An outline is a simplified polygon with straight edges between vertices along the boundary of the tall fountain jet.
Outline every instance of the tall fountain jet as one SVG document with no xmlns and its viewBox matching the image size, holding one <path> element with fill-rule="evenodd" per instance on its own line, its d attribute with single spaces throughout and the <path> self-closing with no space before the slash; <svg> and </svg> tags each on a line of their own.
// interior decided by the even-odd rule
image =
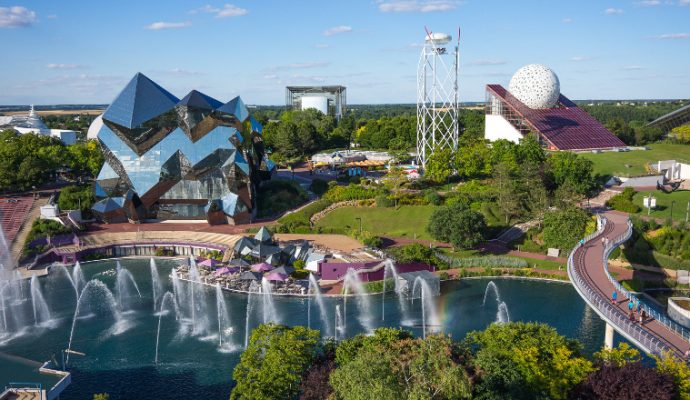
<svg viewBox="0 0 690 400">
<path fill-rule="evenodd" d="M 398 302 L 401 315 L 401 321 L 403 324 L 409 320 L 407 307 L 407 303 L 405 300 L 405 296 L 401 289 L 399 275 L 394 262 L 390 259 L 386 259 L 384 263 L 384 274 L 382 296 L 382 308 L 381 319 L 385 321 L 385 307 L 386 285 L 386 279 L 393 278 L 394 290 L 398 298 Z"/>
<path fill-rule="evenodd" d="M 271 283 L 263 276 L 261 283 L 262 301 L 263 310 L 262 308 L 264 323 L 273 322 L 280 323 L 275 306 L 273 298 L 272 289 Z"/>
<path fill-rule="evenodd" d="M 86 280 L 85 278 L 79 261 L 77 261 L 74 266 L 72 272 L 72 281 L 78 294 L 79 294 L 86 284 Z"/>
<path fill-rule="evenodd" d="M 154 362 L 157 366 L 159 362 L 159 351 L 160 333 L 161 327 L 162 317 L 168 315 L 170 311 L 170 304 L 172 304 L 176 315 L 179 313 L 176 301 L 174 296 L 171 292 L 167 291 L 162 295 L 161 300 L 160 307 L 158 313 L 158 322 L 156 339 L 155 356 Z"/>
<path fill-rule="evenodd" d="M 135 292 L 138 297 L 141 298 L 141 293 L 137 284 L 133 276 L 127 269 L 122 267 L 118 260 L 117 264 L 116 281 L 116 291 L 118 303 L 122 311 L 128 310 L 132 307 L 131 300 Z"/>
<path fill-rule="evenodd" d="M 502 301 L 499 290 L 495 283 L 491 280 L 487 285 L 485 291 L 482 306 L 483 308 L 486 304 L 486 302 L 489 292 L 493 292 L 496 305 L 497 305 L 497 311 L 496 315 L 495 322 L 500 323 L 505 323 L 510 322 L 510 316 L 509 312 L 508 307 L 505 301 Z"/>
<path fill-rule="evenodd" d="M 232 323 L 229 312 L 221 287 L 220 283 L 217 283 L 215 291 L 216 297 L 218 331 L 219 349 L 223 350 L 225 349 L 229 350 L 234 348 L 233 343 L 231 342 L 233 330 Z"/>
<path fill-rule="evenodd" d="M 328 317 L 326 308 L 320 286 L 315 278 L 314 274 L 310 273 L 309 278 L 309 290 L 310 296 L 308 300 L 308 309 L 311 310 L 311 302 L 312 294 L 319 308 L 320 316 L 322 324 L 322 330 L 325 336 L 335 336 L 330 334 L 330 325 Z"/>
<path fill-rule="evenodd" d="M 369 333 L 373 331 L 373 320 L 371 303 L 357 272 L 351 268 L 347 270 L 344 282 L 343 288 L 345 292 L 344 307 L 346 307 L 347 297 L 350 293 L 354 293 L 356 300 L 360 324 Z M 346 313 L 346 308 L 343 309 Z"/>
<path fill-rule="evenodd" d="M 423 336 L 425 339 L 429 326 L 432 331 L 437 331 L 440 327 L 440 322 L 433 297 L 435 297 L 427 282 L 422 277 L 418 277 L 414 280 L 412 293 L 414 297 L 418 292 L 421 299 L 422 318 Z"/>
<path fill-rule="evenodd" d="M 150 260 L 150 266 L 152 285 L 152 289 L 153 305 L 154 313 L 158 308 L 160 299 L 163 293 L 163 287 L 160 276 L 158 272 L 157 266 L 155 261 L 152 257 Z"/>
<path fill-rule="evenodd" d="M 39 326 L 48 322 L 51 320 L 51 316 L 49 308 L 43 296 L 40 284 L 36 275 L 33 275 L 30 282 L 30 287 L 31 299 L 34 321 L 34 326 Z"/>
</svg>

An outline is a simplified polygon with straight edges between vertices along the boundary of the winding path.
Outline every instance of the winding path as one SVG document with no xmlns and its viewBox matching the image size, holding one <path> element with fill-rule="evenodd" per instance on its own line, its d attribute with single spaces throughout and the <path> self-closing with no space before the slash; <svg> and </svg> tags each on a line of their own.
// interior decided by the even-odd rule
<svg viewBox="0 0 690 400">
<path fill-rule="evenodd" d="M 635 321 L 630 321 L 628 307 L 629 299 L 638 300 L 636 296 L 625 289 L 608 272 L 608 256 L 617 247 L 631 237 L 632 227 L 627 216 L 605 211 L 599 218 L 599 229 L 575 248 L 568 259 L 568 274 L 574 286 L 580 295 L 587 303 L 607 324 L 606 345 L 611 346 L 614 330 L 647 353 L 659 355 L 669 350 L 682 358 L 690 348 L 690 330 L 685 329 L 670 319 L 663 313 L 643 303 L 643 308 L 649 316 L 641 325 L 639 321 L 639 314 L 635 314 Z M 617 302 L 612 302 L 611 296 L 615 289 L 618 294 Z"/>
</svg>

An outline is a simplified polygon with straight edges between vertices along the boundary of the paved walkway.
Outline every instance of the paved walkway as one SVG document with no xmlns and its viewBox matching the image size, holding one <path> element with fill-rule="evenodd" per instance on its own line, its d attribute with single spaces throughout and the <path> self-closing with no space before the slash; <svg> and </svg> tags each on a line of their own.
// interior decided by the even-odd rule
<svg viewBox="0 0 690 400">
<path fill-rule="evenodd" d="M 573 254 L 572 272 L 583 279 L 572 279 L 582 297 L 602 315 L 607 315 L 608 323 L 613 326 L 616 331 L 641 339 L 640 343 L 652 343 L 650 350 L 657 353 L 654 343 L 659 343 L 664 347 L 671 350 L 677 355 L 681 357 L 690 349 L 690 343 L 678 333 L 655 319 L 648 318 L 641 325 L 638 321 L 640 316 L 635 315 L 635 322 L 629 320 L 628 300 L 623 293 L 618 293 L 617 303 L 612 303 L 611 296 L 616 288 L 609 279 L 606 267 L 603 263 L 604 245 L 602 238 L 606 238 L 612 243 L 626 233 L 628 228 L 628 216 L 606 211 L 603 215 L 608 221 L 602 233 L 596 236 L 577 249 Z"/>
</svg>

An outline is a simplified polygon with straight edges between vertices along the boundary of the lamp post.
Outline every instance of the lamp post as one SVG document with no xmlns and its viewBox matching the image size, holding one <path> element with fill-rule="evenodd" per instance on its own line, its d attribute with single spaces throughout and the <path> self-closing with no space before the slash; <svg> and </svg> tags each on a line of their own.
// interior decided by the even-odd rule
<svg viewBox="0 0 690 400">
<path fill-rule="evenodd" d="M 671 200 L 670 216 L 671 222 L 673 222 L 673 210 L 675 202 L 675 200 L 673 200 L 672 202 Z"/>
<path fill-rule="evenodd" d="M 359 232 L 361 236 L 362 233 L 362 219 L 363 218 L 359 217 L 354 218 L 359 221 Z"/>
</svg>

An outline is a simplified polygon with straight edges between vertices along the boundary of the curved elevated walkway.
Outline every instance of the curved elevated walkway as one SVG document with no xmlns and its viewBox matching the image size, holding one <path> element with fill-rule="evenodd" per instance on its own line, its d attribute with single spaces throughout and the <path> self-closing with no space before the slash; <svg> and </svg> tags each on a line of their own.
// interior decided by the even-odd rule
<svg viewBox="0 0 690 400">
<path fill-rule="evenodd" d="M 681 358 L 690 348 L 690 331 L 671 320 L 662 312 L 643 303 L 643 308 L 649 316 L 641 325 L 639 321 L 639 314 L 635 314 L 635 321 L 629 320 L 628 299 L 639 300 L 636 296 L 625 289 L 608 272 L 608 256 L 617 247 L 631 237 L 632 226 L 627 216 L 606 212 L 599 217 L 599 229 L 584 240 L 584 245 L 578 244 L 568 259 L 568 274 L 574 286 L 580 295 L 587 303 L 610 327 L 647 353 L 659 355 L 670 350 Z M 617 302 L 613 303 L 610 298 L 614 290 L 618 292 Z M 612 340 L 607 331 L 607 341 L 609 345 Z"/>
</svg>

